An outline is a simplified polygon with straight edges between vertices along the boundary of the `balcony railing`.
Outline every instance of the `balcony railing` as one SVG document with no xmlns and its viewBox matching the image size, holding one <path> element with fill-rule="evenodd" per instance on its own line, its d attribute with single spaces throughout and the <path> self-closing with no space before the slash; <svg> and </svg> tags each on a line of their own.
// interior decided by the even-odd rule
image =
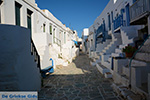
<svg viewBox="0 0 150 100">
<path fill-rule="evenodd" d="M 40 57 L 38 53 L 34 44 L 33 40 L 31 38 L 31 55 L 34 55 L 35 58 L 34 59 L 37 64 L 37 66 L 40 70 L 41 72 L 40 61 Z"/>
<path fill-rule="evenodd" d="M 114 25 L 114 30 L 120 27 L 121 26 L 125 26 L 126 24 L 124 19 L 123 21 L 123 15 L 120 15 L 113 21 Z"/>
<path fill-rule="evenodd" d="M 55 43 L 59 46 L 61 47 L 61 40 L 55 37 L 54 38 L 54 43 Z"/>
<path fill-rule="evenodd" d="M 130 19 L 132 23 L 135 19 L 140 18 L 140 16 L 142 16 L 148 12 L 150 11 L 150 1 L 148 0 L 137 0 L 130 8 Z"/>
</svg>

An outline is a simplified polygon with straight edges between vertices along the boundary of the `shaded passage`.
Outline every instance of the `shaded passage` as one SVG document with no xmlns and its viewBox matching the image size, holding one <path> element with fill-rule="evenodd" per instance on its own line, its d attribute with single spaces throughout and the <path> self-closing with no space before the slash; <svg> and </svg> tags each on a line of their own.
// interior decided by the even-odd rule
<svg viewBox="0 0 150 100">
<path fill-rule="evenodd" d="M 116 96 L 112 88 L 111 87 L 111 80 L 105 79 L 99 72 L 96 67 L 94 67 L 90 66 L 89 62 L 89 58 L 85 55 L 84 54 L 80 54 L 70 65 L 66 67 L 60 66 L 56 69 L 54 73 L 50 75 L 46 78 L 44 80 L 44 85 L 40 92 L 39 93 L 39 100 L 122 100 L 118 97 Z"/>
</svg>

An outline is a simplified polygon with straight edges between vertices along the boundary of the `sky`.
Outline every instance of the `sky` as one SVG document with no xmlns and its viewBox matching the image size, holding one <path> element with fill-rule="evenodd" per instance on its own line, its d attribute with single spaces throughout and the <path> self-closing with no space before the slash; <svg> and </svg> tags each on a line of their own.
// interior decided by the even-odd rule
<svg viewBox="0 0 150 100">
<path fill-rule="evenodd" d="M 80 37 L 82 36 L 82 32 L 84 28 L 88 28 L 93 24 L 95 20 L 101 13 L 109 1 L 110 0 L 35 0 L 38 5 L 39 8 L 42 9 L 47 9 L 59 20 L 68 27 L 70 27 L 70 29 L 76 30 L 78 32 L 78 36 Z"/>
</svg>

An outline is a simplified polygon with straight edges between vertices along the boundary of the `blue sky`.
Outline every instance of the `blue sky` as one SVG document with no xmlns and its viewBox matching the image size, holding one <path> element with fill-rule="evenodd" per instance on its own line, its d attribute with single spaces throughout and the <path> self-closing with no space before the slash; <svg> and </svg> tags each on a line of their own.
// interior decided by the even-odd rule
<svg viewBox="0 0 150 100">
<path fill-rule="evenodd" d="M 77 30 L 79 38 L 80 36 L 81 38 L 82 30 L 85 28 L 87 28 L 91 26 L 96 18 L 99 16 L 109 1 L 110 0 L 36 0 L 36 4 L 37 3 L 39 8 L 43 9 L 47 9 L 58 19 L 64 24 L 68 27 L 70 26 L 71 29 L 76 30 Z"/>
</svg>

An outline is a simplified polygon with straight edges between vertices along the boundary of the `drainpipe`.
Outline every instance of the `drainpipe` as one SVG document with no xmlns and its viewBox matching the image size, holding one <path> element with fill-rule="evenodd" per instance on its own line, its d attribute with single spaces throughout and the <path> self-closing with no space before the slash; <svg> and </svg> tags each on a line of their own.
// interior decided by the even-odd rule
<svg viewBox="0 0 150 100">
<path fill-rule="evenodd" d="M 131 72 L 132 69 L 132 65 L 131 67 L 132 60 L 133 60 L 135 56 L 139 51 L 148 39 L 149 39 L 150 35 L 150 34 L 149 34 L 142 44 L 140 46 L 138 49 L 133 55 L 130 60 L 129 65 L 129 88 L 131 88 L 131 78 L 132 70 Z"/>
</svg>

